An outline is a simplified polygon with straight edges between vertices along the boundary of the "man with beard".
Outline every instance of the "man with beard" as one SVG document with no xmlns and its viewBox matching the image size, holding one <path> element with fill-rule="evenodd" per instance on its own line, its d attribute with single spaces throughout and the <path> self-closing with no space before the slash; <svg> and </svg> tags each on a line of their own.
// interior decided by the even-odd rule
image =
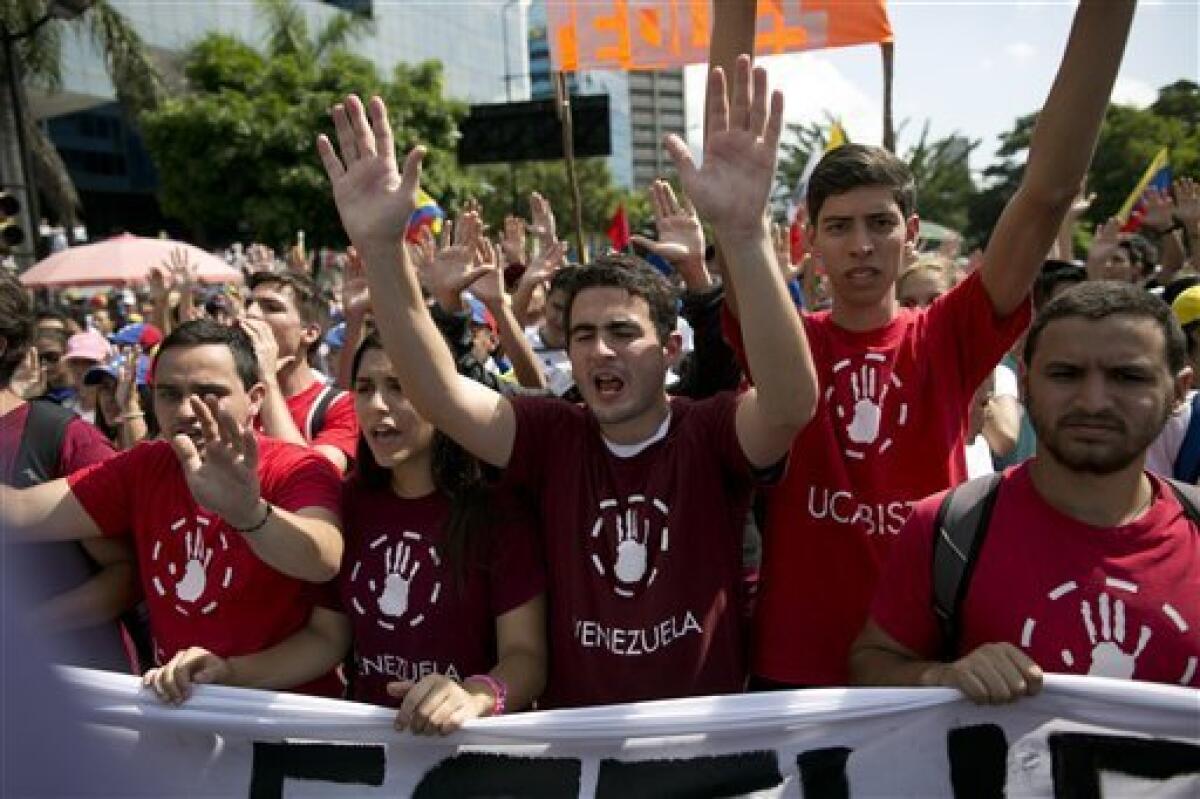
<svg viewBox="0 0 1200 799">
<path fill-rule="evenodd" d="M 1130 284 L 1089 281 L 1052 300 L 1034 322 L 1025 345 L 1027 408 L 1039 441 L 1036 458 L 1007 472 L 1000 481 L 981 548 L 977 549 L 957 615 L 957 645 L 948 653 L 934 609 L 933 536 L 943 494 L 918 502 L 897 543 L 873 603 L 869 621 L 853 647 L 849 666 L 858 685 L 954 686 L 976 702 L 1004 702 L 1038 691 L 1045 670 L 1199 686 L 1200 641 L 1193 632 L 1200 623 L 1200 534 L 1173 486 L 1144 470 L 1146 451 L 1193 380 L 1182 331 L 1165 304 Z"/>
</svg>

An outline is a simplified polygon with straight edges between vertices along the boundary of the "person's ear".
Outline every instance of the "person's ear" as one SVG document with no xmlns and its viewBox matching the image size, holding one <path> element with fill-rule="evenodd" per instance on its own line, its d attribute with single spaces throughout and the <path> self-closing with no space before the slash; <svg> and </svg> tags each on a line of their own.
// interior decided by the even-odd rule
<svg viewBox="0 0 1200 799">
<path fill-rule="evenodd" d="M 266 386 L 261 382 L 256 382 L 247 392 L 249 403 L 249 414 L 247 422 L 248 424 L 258 417 L 266 395 Z"/>
<path fill-rule="evenodd" d="M 667 339 L 664 343 L 664 352 L 669 362 L 674 363 L 677 358 L 682 354 L 683 346 L 683 342 L 681 333 L 674 331 L 668 335 Z"/>
<path fill-rule="evenodd" d="M 1194 384 L 1195 378 L 1195 374 L 1193 370 L 1190 366 L 1186 366 L 1175 374 L 1173 383 L 1174 401 L 1174 407 L 1180 407 L 1186 400 L 1187 396 Z"/>
<path fill-rule="evenodd" d="M 920 229 L 920 220 L 918 215 L 914 213 L 907 218 L 906 222 L 905 241 L 910 244 L 915 248 L 919 237 Z"/>
</svg>

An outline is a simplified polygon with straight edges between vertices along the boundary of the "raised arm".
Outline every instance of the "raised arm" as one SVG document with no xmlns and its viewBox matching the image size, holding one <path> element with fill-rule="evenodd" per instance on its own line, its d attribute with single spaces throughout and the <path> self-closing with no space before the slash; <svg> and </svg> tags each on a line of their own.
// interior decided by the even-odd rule
<svg viewBox="0 0 1200 799">
<path fill-rule="evenodd" d="M 764 468 L 777 462 L 789 450 L 794 435 L 810 421 L 816 407 L 817 377 L 803 327 L 786 290 L 775 257 L 765 211 L 774 176 L 784 100 L 778 92 L 768 96 L 766 71 L 760 68 L 752 72 L 748 55 L 738 59 L 731 109 L 723 70 L 713 69 L 709 80 L 710 109 L 702 168 L 697 169 L 683 140 L 673 135 L 665 141 L 687 193 L 704 219 L 711 223 L 725 255 L 728 281 L 738 290 L 742 334 L 750 369 L 759 382 L 742 397 L 737 412 L 737 433 L 744 452 L 753 465 Z"/>
<path fill-rule="evenodd" d="M 997 314 L 1004 316 L 1017 309 L 1025 299 L 1075 197 L 1090 162 L 1132 22 L 1135 0 L 1080 0 L 1063 59 L 1033 134 L 1027 166 L 1020 186 L 1000 217 L 986 252 L 981 277 Z"/>
<path fill-rule="evenodd" d="M 365 263 L 374 307 L 385 310 L 376 319 L 384 346 L 396 369 L 406 395 L 419 414 L 482 460 L 501 468 L 509 463 L 517 426 L 512 406 L 504 397 L 458 374 L 453 360 L 424 303 L 407 248 L 401 242 L 415 206 L 424 150 L 418 146 L 407 155 L 402 176 L 395 159 L 393 135 L 384 102 L 377 96 L 370 101 L 370 120 L 359 98 L 352 96 L 334 108 L 333 115 L 341 157 L 326 136 L 318 138 L 318 151 L 329 176 L 343 225 Z"/>
</svg>

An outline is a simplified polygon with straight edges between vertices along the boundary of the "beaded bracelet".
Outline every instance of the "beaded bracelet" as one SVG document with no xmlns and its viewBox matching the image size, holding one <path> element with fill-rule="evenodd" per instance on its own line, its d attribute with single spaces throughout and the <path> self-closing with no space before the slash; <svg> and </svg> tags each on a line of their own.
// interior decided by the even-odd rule
<svg viewBox="0 0 1200 799">
<path fill-rule="evenodd" d="M 273 514 L 274 510 L 273 506 L 268 502 L 266 505 L 266 511 L 261 521 L 248 528 L 241 528 L 231 525 L 232 529 L 244 535 L 257 532 L 264 527 Z"/>
<path fill-rule="evenodd" d="M 504 682 L 488 674 L 476 674 L 468 677 L 463 680 L 463 684 L 474 681 L 484 685 L 494 694 L 494 705 L 490 715 L 500 715 L 505 712 L 507 696 L 507 687 Z"/>
</svg>

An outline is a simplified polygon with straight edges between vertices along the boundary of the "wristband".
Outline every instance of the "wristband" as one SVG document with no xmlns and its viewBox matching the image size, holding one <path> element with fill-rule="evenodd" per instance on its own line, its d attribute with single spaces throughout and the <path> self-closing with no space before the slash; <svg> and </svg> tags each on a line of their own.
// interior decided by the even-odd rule
<svg viewBox="0 0 1200 799">
<path fill-rule="evenodd" d="M 268 502 L 266 505 L 266 511 L 261 521 L 248 528 L 240 528 L 231 524 L 232 529 L 244 535 L 256 532 L 264 527 L 273 514 L 274 509 L 272 504 Z"/>
<path fill-rule="evenodd" d="M 494 705 L 490 715 L 494 716 L 504 714 L 506 706 L 507 692 L 507 687 L 504 682 L 488 674 L 476 674 L 463 679 L 463 685 L 469 682 L 477 682 L 488 688 L 494 694 Z"/>
<path fill-rule="evenodd" d="M 120 419 L 123 421 L 128 421 L 145 417 L 145 413 L 141 411 L 137 411 L 135 412 L 126 412 L 121 414 Z"/>
</svg>

